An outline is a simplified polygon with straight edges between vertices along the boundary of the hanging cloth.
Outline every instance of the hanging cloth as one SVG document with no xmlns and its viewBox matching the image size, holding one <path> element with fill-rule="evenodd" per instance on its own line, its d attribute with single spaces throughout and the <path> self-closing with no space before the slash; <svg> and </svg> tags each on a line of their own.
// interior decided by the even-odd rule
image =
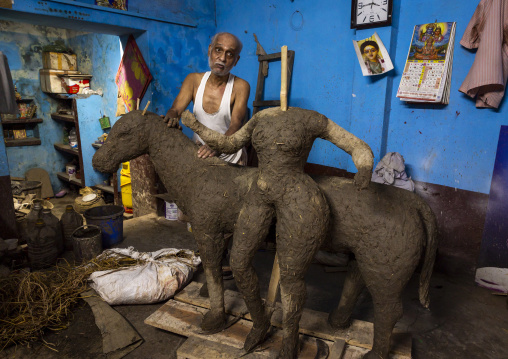
<svg viewBox="0 0 508 359">
<path fill-rule="evenodd" d="M 14 87 L 9 66 L 8 63 L 7 58 L 0 50 L 0 114 L 18 114 L 18 107 L 16 101 Z"/>
<path fill-rule="evenodd" d="M 477 48 L 474 62 L 467 76 L 459 90 L 472 98 L 476 97 L 476 108 L 498 108 L 504 95 L 508 74 L 508 0 L 481 0 L 460 41 L 461 45 L 469 49 Z"/>
</svg>

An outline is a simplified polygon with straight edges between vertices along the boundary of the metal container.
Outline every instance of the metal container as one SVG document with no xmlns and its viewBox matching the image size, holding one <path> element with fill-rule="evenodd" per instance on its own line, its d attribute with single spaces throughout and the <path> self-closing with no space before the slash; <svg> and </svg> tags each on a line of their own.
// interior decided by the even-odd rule
<svg viewBox="0 0 508 359">
<path fill-rule="evenodd" d="M 102 236 L 100 227 L 93 225 L 86 225 L 78 227 L 72 234 L 73 242 L 73 251 L 76 262 L 88 261 L 92 259 L 98 255 L 102 252 Z"/>
</svg>

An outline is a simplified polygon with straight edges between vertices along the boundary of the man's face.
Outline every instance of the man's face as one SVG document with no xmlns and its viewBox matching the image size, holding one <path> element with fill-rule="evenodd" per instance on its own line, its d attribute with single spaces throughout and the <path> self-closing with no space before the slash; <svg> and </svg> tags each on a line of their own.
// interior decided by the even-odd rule
<svg viewBox="0 0 508 359">
<path fill-rule="evenodd" d="M 227 75 L 239 60 L 238 51 L 238 44 L 235 38 L 226 34 L 218 36 L 215 43 L 211 44 L 208 49 L 209 65 L 212 73 L 218 76 L 222 76 Z"/>
<path fill-rule="evenodd" d="M 378 50 L 373 46 L 369 46 L 371 45 L 364 47 L 364 55 L 371 61 L 375 62 L 378 54 Z"/>
</svg>

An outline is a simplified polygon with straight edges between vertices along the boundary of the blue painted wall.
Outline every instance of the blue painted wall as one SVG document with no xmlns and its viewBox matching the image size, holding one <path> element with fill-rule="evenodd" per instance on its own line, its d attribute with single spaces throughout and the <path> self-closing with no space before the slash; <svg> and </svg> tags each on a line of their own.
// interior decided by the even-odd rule
<svg viewBox="0 0 508 359">
<path fill-rule="evenodd" d="M 254 97 L 258 67 L 253 36 L 255 32 L 267 53 L 278 52 L 283 44 L 296 51 L 293 79 L 290 96 L 290 105 L 317 110 L 368 142 L 373 149 L 377 162 L 386 152 L 397 151 L 405 157 L 408 171 L 413 179 L 482 193 L 489 193 L 500 126 L 508 123 L 506 99 L 499 110 L 476 110 L 473 101 L 457 91 L 474 59 L 474 54 L 460 46 L 459 41 L 479 1 L 444 2 L 429 1 L 421 3 L 406 0 L 395 0 L 393 26 L 359 31 L 349 29 L 350 1 L 321 0 L 312 2 L 279 0 L 248 2 L 228 0 L 156 1 L 153 7 L 146 7 L 141 0 L 131 0 L 129 12 L 98 10 L 91 1 L 50 0 L 45 2 L 29 0 L 14 3 L 14 10 L 0 10 L 0 17 L 34 17 L 60 21 L 63 27 L 120 35 L 124 44 L 129 33 L 133 33 L 154 77 L 141 106 L 151 101 L 150 109 L 162 114 L 169 108 L 188 72 L 207 70 L 206 52 L 210 37 L 217 31 L 229 31 L 240 37 L 244 44 L 241 60 L 233 72 L 251 83 L 251 104 Z M 433 21 L 457 21 L 457 33 L 450 102 L 449 106 L 407 105 L 395 97 L 414 25 Z M 353 51 L 352 40 L 369 37 L 374 31 L 378 33 L 391 54 L 396 70 L 379 77 L 363 77 Z M 348 156 L 324 141 L 317 141 L 309 158 L 310 162 L 356 171 Z M 273 63 L 267 81 L 265 99 L 276 99 L 279 95 L 280 68 Z"/>
<path fill-rule="evenodd" d="M 33 98 L 37 106 L 37 117 L 42 118 L 44 122 L 38 125 L 41 142 L 41 146 L 9 147 L 6 150 L 11 176 L 23 177 L 28 169 L 39 167 L 49 172 L 53 190 L 57 191 L 62 185 L 55 172 L 65 172 L 65 164 L 73 157 L 60 153 L 54 149 L 53 144 L 62 142 L 63 132 L 62 124 L 51 119 L 50 114 L 56 112 L 57 101 L 47 94 L 40 91 L 39 71 L 42 67 L 42 48 L 59 40 L 63 41 L 68 46 L 75 51 L 78 61 L 78 71 L 94 74 L 91 84 L 92 89 L 102 89 L 104 94 L 94 105 L 86 109 L 87 116 L 94 117 L 99 131 L 88 131 L 86 124 L 82 129 L 82 145 L 91 148 L 91 143 L 102 133 L 98 120 L 103 113 L 111 117 L 111 122 L 115 123 L 116 101 L 117 90 L 114 81 L 114 75 L 120 61 L 120 45 L 118 36 L 91 34 L 44 26 L 36 26 L 24 23 L 0 21 L 0 46 L 8 57 L 13 79 L 17 86 L 19 91 L 23 98 Z M 85 182 L 90 186 L 98 182 Z"/>
<path fill-rule="evenodd" d="M 10 22 L 0 22 L 4 26 L 0 34 L 0 47 L 15 66 L 13 76 L 24 89 L 23 95 L 36 98 L 39 107 L 38 115 L 45 119 L 41 127 L 42 146 L 7 148 L 11 176 L 22 176 L 27 168 L 42 167 L 50 171 L 53 188 L 58 189 L 61 184 L 53 173 L 63 170 L 66 160 L 54 150 L 53 143 L 61 141 L 61 126 L 50 118 L 49 113 L 56 111 L 56 103 L 40 92 L 38 70 L 43 67 L 40 58 L 41 46 L 61 38 L 78 53 L 78 70 L 93 74 L 92 89 L 102 88 L 105 94 L 101 103 L 94 105 L 87 114 L 87 126 L 94 124 L 94 116 L 97 121 L 102 114 L 106 114 L 114 124 L 116 108 L 116 87 L 114 80 L 120 59 L 116 47 L 119 35 L 122 45 L 126 44 L 129 34 L 133 34 L 153 76 L 153 80 L 141 102 L 141 109 L 151 100 L 150 110 L 163 114 L 171 105 L 185 76 L 190 72 L 206 70 L 207 65 L 206 50 L 215 27 L 215 8 L 213 2 L 203 0 L 154 2 L 153 6 L 147 7 L 145 2 L 138 0 L 129 1 L 131 11 L 127 12 L 98 7 L 91 1 L 52 0 L 43 2 L 32 0 L 15 3 L 12 10 L 0 9 L 0 18 Z M 97 133 L 81 128 L 84 147 L 97 138 Z M 0 163 L 6 162 L 0 151 Z M 55 24 L 62 28 L 52 28 Z"/>
<path fill-rule="evenodd" d="M 459 41 L 478 4 L 479 0 L 468 0 L 447 2 L 395 0 L 393 26 L 357 31 L 349 29 L 350 13 L 350 1 L 323 0 L 310 2 L 280 0 L 248 2 L 239 2 L 231 0 L 217 0 L 217 29 L 236 33 L 244 43 L 242 58 L 233 72 L 251 83 L 251 96 L 249 103 L 253 102 L 258 70 L 253 33 L 257 34 L 259 40 L 268 53 L 278 52 L 283 44 L 296 51 L 294 70 L 289 104 L 319 111 L 367 142 L 372 147 L 377 162 L 387 152 L 399 152 L 404 156 L 409 174 L 416 180 L 484 193 L 489 192 L 500 126 L 508 123 L 508 110 L 505 99 L 499 110 L 476 109 L 474 101 L 457 91 L 474 60 L 474 53 L 460 46 Z M 414 25 L 436 21 L 457 21 L 457 26 L 450 101 L 449 106 L 409 105 L 395 97 L 408 49 Z M 394 71 L 378 77 L 363 77 L 351 41 L 369 37 L 375 30 L 389 51 L 395 67 Z M 317 141 L 308 162 L 343 168 L 353 172 L 357 171 L 348 156 L 324 141 Z M 264 98 L 278 99 L 280 69 L 273 71 L 278 64 L 270 66 L 269 87 Z"/>
</svg>

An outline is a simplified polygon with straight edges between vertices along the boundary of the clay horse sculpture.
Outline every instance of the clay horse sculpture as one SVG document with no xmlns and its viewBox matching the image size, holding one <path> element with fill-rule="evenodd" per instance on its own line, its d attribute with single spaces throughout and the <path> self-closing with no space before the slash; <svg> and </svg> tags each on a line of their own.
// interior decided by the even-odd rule
<svg viewBox="0 0 508 359">
<path fill-rule="evenodd" d="M 367 287 L 373 298 L 375 315 L 374 322 L 374 342 L 369 357 L 388 358 L 390 338 L 395 324 L 402 314 L 401 294 L 423 254 L 424 258 L 420 278 L 419 296 L 421 304 L 428 308 L 429 300 L 428 290 L 437 247 L 437 233 L 435 217 L 428 205 L 414 193 L 390 186 L 372 183 L 365 190 L 357 191 L 352 179 L 337 177 L 315 177 L 315 181 L 329 204 L 330 214 L 329 246 L 337 250 L 349 249 L 356 257 L 350 265 L 339 304 L 329 317 L 330 324 L 336 328 L 349 326 L 353 308 L 361 291 Z M 209 290 L 211 308 L 203 320 L 204 330 L 221 329 L 225 323 L 223 287 L 220 263 L 225 246 L 223 233 L 232 233 L 250 186 L 256 185 L 258 169 L 227 164 L 217 158 L 198 159 L 196 145 L 177 128 L 168 128 L 158 114 L 148 112 L 143 117 L 140 111 L 131 111 L 116 122 L 111 130 L 107 140 L 94 156 L 93 165 L 98 171 L 111 173 L 115 172 L 121 163 L 148 153 L 165 187 L 180 209 L 190 217 L 194 235 L 199 247 Z M 215 319 L 215 323 L 211 322 L 208 317 Z"/>
</svg>

